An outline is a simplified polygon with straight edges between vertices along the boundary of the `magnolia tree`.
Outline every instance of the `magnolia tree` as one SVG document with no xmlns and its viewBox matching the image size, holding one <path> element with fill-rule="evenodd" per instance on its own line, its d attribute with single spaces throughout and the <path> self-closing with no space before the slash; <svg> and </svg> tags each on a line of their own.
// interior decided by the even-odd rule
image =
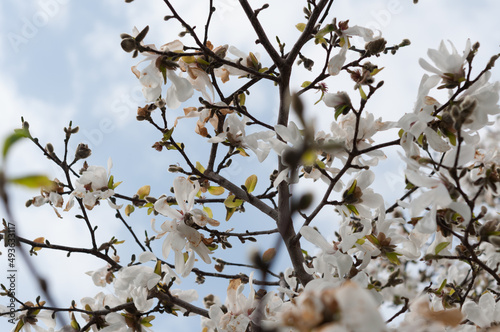
<svg viewBox="0 0 500 332">
<path fill-rule="evenodd" d="M 92 153 L 86 144 L 73 144 L 79 127 L 65 127 L 64 155 L 56 153 L 54 146 L 38 141 L 27 122 L 4 142 L 4 158 L 15 141 L 27 137 L 60 169 L 60 176 L 53 180 L 40 176 L 17 178 L 2 177 L 2 198 L 7 210 L 3 234 L 6 255 L 48 255 L 52 251 L 93 255 L 103 262 L 90 273 L 89 281 L 107 289 L 66 305 L 52 303 L 52 291 L 40 277 L 41 295 L 35 298 L 21 298 L 6 284 L 2 293 L 9 301 L 0 314 L 13 323 L 13 331 L 54 331 L 57 319 L 65 331 L 164 331 L 160 315 L 184 315 L 200 321 L 202 331 L 441 331 L 475 331 L 500 324 L 500 273 L 500 219 L 496 210 L 500 173 L 496 131 L 490 116 L 498 114 L 500 83 L 489 81 L 497 54 L 488 63 L 474 63 L 480 44 L 467 41 L 463 52 L 444 42 L 419 63 L 426 72 L 422 77 L 413 109 L 394 122 L 383 121 L 369 103 L 374 95 L 388 93 L 376 75 L 383 69 L 376 63 L 383 57 L 392 57 L 410 41 L 387 42 L 380 33 L 332 16 L 332 0 L 309 0 L 305 2 L 303 23 L 296 24 L 298 38 L 287 46 L 261 26 L 259 15 L 269 7 L 253 8 L 247 0 L 238 0 L 257 37 L 255 50 L 240 50 L 230 45 L 214 45 L 208 38 L 215 8 L 210 0 L 207 19 L 197 27 L 183 18 L 168 0 L 163 0 L 170 13 L 165 20 L 182 24 L 179 38 L 148 45 L 148 26 L 121 35 L 121 48 L 140 60 L 131 70 L 140 82 L 147 104 L 138 106 L 137 119 L 157 131 L 158 140 L 152 147 L 176 162 L 168 170 L 177 174 L 170 189 L 157 198 L 150 195 L 151 186 L 145 184 L 135 193 L 121 192 L 110 171 L 111 160 L 106 167 L 85 161 Z M 9 182 L 41 187 L 41 194 L 27 201 L 29 208 L 54 209 L 57 217 L 76 218 L 88 228 L 89 247 L 74 247 L 50 242 L 44 238 L 29 239 L 15 233 L 15 226 L 4 183 Z M 391 148 L 398 151 L 406 182 L 401 197 L 388 205 L 381 194 L 386 188 L 373 188 L 377 165 Z M 134 240 L 135 255 L 125 258 L 119 256 L 122 241 L 113 235 L 105 244 L 95 240 L 99 230 L 87 211 L 109 206 Z M 260 118 L 250 106 L 252 87 L 271 81 L 278 107 L 269 109 L 273 122 Z M 254 154 L 269 176 L 260 180 L 256 175 L 229 178 L 223 173 Z M 328 131 L 314 128 L 306 96 L 316 92 L 317 104 L 329 114 Z M 197 143 L 207 145 L 207 160 L 201 160 L 176 138 L 181 131 L 195 131 Z M 268 219 L 269 228 L 262 229 L 234 222 L 252 206 L 257 219 Z M 199 285 L 212 278 L 228 288 L 224 295 L 202 286 L 195 290 L 185 279 L 194 275 Z M 343 91 L 327 91 L 342 72 L 351 75 Z M 299 68 L 310 70 L 311 81 L 294 82 L 291 75 Z M 320 213 L 329 211 L 330 233 L 316 227 Z M 246 263 L 241 249 L 232 248 L 235 242 L 256 249 Z M 185 105 L 184 115 L 168 121 L 167 112 Z M 149 227 L 129 222 L 135 218 L 152 219 Z M 374 141 L 373 135 L 386 130 L 390 140 Z M 298 190 L 305 182 L 314 187 L 314 194 Z M 243 272 L 229 275 L 223 269 L 237 266 Z M 388 318 L 380 308 L 395 308 Z M 313 252 L 302 249 L 314 245 L 320 249 Z M 286 256 L 286 267 L 275 261 Z M 262 62 L 257 50 L 265 53 Z"/>
</svg>

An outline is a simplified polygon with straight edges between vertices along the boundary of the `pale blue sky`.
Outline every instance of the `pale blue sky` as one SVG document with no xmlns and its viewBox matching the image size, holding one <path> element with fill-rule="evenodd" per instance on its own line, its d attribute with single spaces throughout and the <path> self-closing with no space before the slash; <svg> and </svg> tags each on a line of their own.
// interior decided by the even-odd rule
<svg viewBox="0 0 500 332">
<path fill-rule="evenodd" d="M 0 2 L 0 99 L 2 103 L 0 114 L 0 136 L 4 137 L 19 125 L 21 115 L 31 124 L 32 131 L 43 143 L 52 142 L 59 153 L 62 149 L 63 129 L 71 120 L 82 129 L 72 142 L 74 147 L 81 141 L 89 142 L 93 152 L 88 164 L 105 166 L 109 157 L 113 158 L 115 179 L 124 182 L 117 191 L 132 195 L 143 184 L 153 185 L 152 194 L 157 196 L 168 191 L 174 176 L 166 172 L 168 165 L 181 160 L 173 153 L 158 153 L 149 147 L 160 137 L 149 125 L 135 121 L 136 107 L 144 104 L 139 83 L 129 69 L 139 61 L 121 50 L 119 34 L 149 24 L 151 28 L 145 43 L 161 44 L 175 40 L 180 29 L 177 23 L 161 20 L 169 13 L 162 0 L 136 1 L 130 4 L 119 1 L 93 1 L 49 0 L 34 2 L 6 0 Z M 424 0 L 416 6 L 409 0 L 337 0 L 332 7 L 332 15 L 341 20 L 350 19 L 351 24 L 379 28 L 389 44 L 396 44 L 406 37 L 412 41 L 412 46 L 404 49 L 396 56 L 384 56 L 377 61 L 384 69 L 377 78 L 385 80 L 386 84 L 381 94 L 372 100 L 370 111 L 388 120 L 396 120 L 406 112 L 411 112 L 420 78 L 424 72 L 418 65 L 418 57 L 424 57 L 428 48 L 437 48 L 442 39 L 450 39 L 461 53 L 467 38 L 481 43 L 476 69 L 485 64 L 490 56 L 500 51 L 499 23 L 496 16 L 500 11 L 500 2 L 493 0 L 471 2 L 451 0 L 436 1 Z M 12 190 L 14 210 L 19 223 L 20 235 L 30 238 L 45 236 L 52 242 L 88 246 L 88 240 L 80 234 L 86 230 L 72 217 L 76 210 L 66 213 L 64 220 L 58 220 L 50 207 L 25 209 L 23 203 L 37 192 Z M 43 250 L 35 261 L 41 262 L 44 272 L 55 275 L 53 288 L 60 305 L 67 306 L 72 299 L 78 302 L 82 296 L 92 296 L 99 291 L 82 272 L 101 267 L 101 263 L 88 257 L 74 255 L 72 259 L 82 259 L 71 272 L 71 279 L 77 278 L 79 287 L 65 277 L 70 259 Z M 215 1 L 217 7 L 211 39 L 214 45 L 227 44 L 236 46 L 242 50 L 260 52 L 265 63 L 264 52 L 254 44 L 255 35 L 248 32 L 249 26 L 235 0 Z M 306 1 L 270 1 L 270 8 L 260 14 L 271 40 L 276 35 L 290 47 L 299 34 L 293 25 L 303 21 L 301 6 Z M 61 176 L 31 144 L 23 142 L 13 151 L 8 166 L 9 175 L 39 172 Z M 109 209 L 103 204 L 92 211 L 91 216 L 100 229 L 100 241 L 107 241 L 112 234 L 127 240 L 121 262 L 125 262 L 136 247 L 126 233 L 116 233 L 120 226 Z M 252 90 L 248 104 L 261 119 L 272 119 L 272 112 L 276 106 L 272 84 Z M 242 184 L 246 177 L 255 172 L 260 175 L 260 187 L 267 187 L 267 177 L 262 169 L 271 168 L 275 159 L 271 157 L 259 168 L 253 159 L 236 159 L 237 171 L 226 176 Z M 204 162 L 207 150 L 202 139 L 193 136 L 194 122 L 187 120 L 177 134 L 199 161 Z M 173 2 L 188 22 L 195 20 L 200 32 L 204 24 L 207 1 L 179 1 Z M 19 294 L 22 299 L 33 301 L 37 294 L 25 267 L 19 271 Z M 397 178 L 398 162 L 388 161 L 382 164 L 375 188 Z M 223 223 L 224 229 L 231 227 L 252 228 L 256 220 L 263 218 L 249 207 L 250 214 L 233 216 L 235 224 Z M 331 111 L 319 104 L 309 111 L 320 127 L 331 120 Z M 151 235 L 148 216 L 139 211 L 129 220 L 141 236 L 145 227 Z M 352 85 L 344 75 L 327 81 L 331 91 L 346 90 L 351 93 Z M 297 70 L 296 85 L 313 78 L 307 71 Z M 319 218 L 318 225 L 327 224 L 330 211 Z M 182 109 L 169 112 L 170 120 L 181 114 Z M 265 1 L 251 1 L 253 8 L 259 8 Z M 500 80 L 500 70 L 494 68 L 492 77 Z M 388 200 L 395 197 L 392 191 L 383 194 Z M 314 102 L 319 96 L 312 94 L 306 98 Z M 195 319 L 191 328 L 197 330 L 199 321 Z M 246 260 L 246 253 L 240 250 L 241 260 Z M 268 241 L 262 249 L 273 245 L 274 241 Z M 170 323 L 173 328 L 178 320 L 174 318 Z M 223 221 L 222 211 L 215 217 Z M 267 229 L 275 226 L 261 224 Z M 0 326 L 8 326 L 0 319 Z M 225 293 L 218 294 L 224 301 Z M 227 286 L 223 281 L 220 290 Z M 200 295 L 204 296 L 202 285 Z"/>
</svg>

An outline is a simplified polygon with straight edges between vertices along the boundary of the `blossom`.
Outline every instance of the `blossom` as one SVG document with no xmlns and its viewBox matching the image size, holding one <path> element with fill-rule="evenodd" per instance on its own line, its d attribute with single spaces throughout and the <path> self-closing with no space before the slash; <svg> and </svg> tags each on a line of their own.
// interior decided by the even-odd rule
<svg viewBox="0 0 500 332">
<path fill-rule="evenodd" d="M 208 140 L 209 143 L 216 143 L 227 142 L 232 146 L 238 148 L 248 148 L 254 152 L 260 162 L 264 161 L 270 152 L 271 147 L 265 141 L 275 135 L 272 131 L 268 131 L 258 132 L 246 135 L 245 130 L 245 125 L 248 120 L 246 117 L 241 118 L 235 113 L 228 115 L 224 123 L 223 132 L 213 137 Z"/>
<path fill-rule="evenodd" d="M 294 304 L 289 306 L 282 312 L 281 317 L 283 325 L 296 328 L 301 331 L 386 331 L 386 326 L 378 310 L 378 306 L 375 300 L 369 291 L 360 287 L 355 283 L 350 281 L 346 282 L 340 287 L 336 284 L 324 279 L 317 279 L 308 283 L 299 297 L 295 299 Z"/>
<path fill-rule="evenodd" d="M 344 64 L 346 60 L 346 54 L 349 47 L 349 38 L 353 36 L 357 36 L 361 37 L 366 41 L 371 41 L 375 39 L 373 31 L 369 29 L 362 27 L 358 26 L 348 27 L 348 21 L 340 22 L 339 25 L 340 29 L 336 33 L 340 38 L 341 49 L 338 54 L 334 55 L 328 62 L 328 70 L 329 74 L 333 76 L 338 75 Z"/>
<path fill-rule="evenodd" d="M 227 290 L 227 297 L 225 303 L 225 307 L 227 308 L 227 312 L 222 311 L 220 304 L 216 302 L 210 306 L 209 310 L 210 322 L 205 321 L 203 324 L 212 331 L 227 332 L 242 332 L 246 331 L 248 326 L 252 321 L 256 323 L 255 319 L 257 314 L 256 308 L 261 307 L 262 317 L 258 317 L 261 324 L 266 324 L 268 320 L 275 321 L 277 312 L 282 302 L 273 292 L 269 292 L 260 300 L 256 297 L 256 293 L 253 287 L 253 271 L 249 278 L 249 284 L 250 290 L 247 298 L 242 293 L 244 289 L 244 284 L 242 284 L 241 279 L 234 279 L 230 281 Z"/>
<path fill-rule="evenodd" d="M 467 300 L 462 307 L 462 312 L 466 318 L 478 326 L 483 329 L 490 327 L 493 323 L 500 323 L 500 306 L 493 296 L 490 292 L 485 292 L 479 299 L 478 303 Z"/>
<path fill-rule="evenodd" d="M 461 82 L 465 80 L 465 71 L 464 66 L 468 55 L 471 50 L 471 43 L 468 38 L 465 49 L 462 55 L 460 55 L 451 41 L 449 41 L 451 48 L 451 53 L 442 40 L 438 49 L 429 49 L 427 53 L 430 59 L 434 62 L 435 66 L 431 65 L 424 59 L 420 58 L 419 63 L 423 69 L 436 74 L 442 78 L 443 84 L 440 88 L 454 88 L 460 84 Z"/>
<path fill-rule="evenodd" d="M 374 193 L 373 189 L 367 187 L 373 183 L 375 179 L 375 174 L 370 170 L 360 172 L 354 179 L 349 182 L 343 195 L 343 205 L 336 207 L 342 215 L 346 216 L 350 215 L 351 212 L 364 218 L 372 219 L 370 209 L 378 209 L 379 214 L 383 211 L 384 203 L 383 197 L 380 194 Z"/>
<path fill-rule="evenodd" d="M 166 79 L 170 80 L 171 84 L 167 91 L 165 101 L 168 108 L 174 109 L 179 107 L 181 103 L 191 98 L 194 92 L 192 84 L 185 78 L 178 76 L 175 71 L 178 66 L 178 64 L 170 60 L 165 56 L 150 52 L 145 58 L 136 65 L 131 68 L 133 72 L 139 80 L 143 87 L 142 91 L 144 96 L 148 102 L 154 102 L 161 96 L 162 86 Z M 183 50 L 183 43 L 177 40 L 160 47 L 159 52 L 174 52 Z M 151 61 L 142 71 L 137 69 L 137 66 L 144 61 Z M 156 49 L 153 44 L 151 48 Z"/>
<path fill-rule="evenodd" d="M 97 204 L 99 200 L 106 199 L 111 207 L 114 209 L 119 209 L 122 207 L 113 203 L 109 198 L 114 195 L 114 188 L 120 183 L 116 184 L 110 183 L 110 170 L 112 166 L 112 162 L 110 158 L 108 161 L 108 167 L 107 171 L 104 167 L 98 166 L 90 166 L 82 172 L 81 177 L 76 180 L 75 188 L 71 194 L 68 202 L 65 208 L 65 211 L 70 210 L 74 204 L 74 197 L 81 198 L 85 207 L 90 210 Z"/>
<path fill-rule="evenodd" d="M 193 208 L 195 197 L 200 190 L 200 186 L 198 182 L 191 183 L 188 179 L 181 177 L 177 177 L 174 181 L 174 191 L 179 210 L 172 208 L 169 204 L 166 197 L 160 198 L 155 202 L 154 207 L 159 213 L 173 219 L 165 222 L 161 226 L 161 231 L 157 231 L 154 227 L 154 219 L 152 227 L 158 234 L 155 238 L 161 238 L 164 234 L 169 233 L 163 242 L 162 251 L 163 255 L 166 259 L 172 249 L 175 254 L 175 267 L 177 272 L 186 275 L 190 272 L 194 264 L 194 255 L 193 251 L 197 253 L 205 263 L 209 264 L 211 261 L 209 257 L 210 251 L 203 241 L 203 236 L 196 229 L 192 227 L 195 224 L 202 227 L 208 223 L 213 226 L 218 226 L 219 222 L 211 218 L 202 210 Z M 191 254 L 186 262 L 182 251 L 185 247 Z"/>
</svg>

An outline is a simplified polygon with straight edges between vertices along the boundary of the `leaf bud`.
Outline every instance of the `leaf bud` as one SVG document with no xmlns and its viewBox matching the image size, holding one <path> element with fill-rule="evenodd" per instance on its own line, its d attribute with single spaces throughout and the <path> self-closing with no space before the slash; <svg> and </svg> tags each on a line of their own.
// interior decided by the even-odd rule
<svg viewBox="0 0 500 332">
<path fill-rule="evenodd" d="M 486 67 L 487 70 L 489 70 L 493 67 L 494 67 L 496 60 L 499 58 L 500 54 L 495 54 L 497 55 L 492 56 L 489 61 Z"/>
</svg>

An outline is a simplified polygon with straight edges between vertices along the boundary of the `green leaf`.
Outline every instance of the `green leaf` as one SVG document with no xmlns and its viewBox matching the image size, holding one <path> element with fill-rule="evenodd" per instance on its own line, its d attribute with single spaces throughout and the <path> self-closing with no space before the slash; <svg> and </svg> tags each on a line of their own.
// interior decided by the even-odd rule
<svg viewBox="0 0 500 332">
<path fill-rule="evenodd" d="M 401 263 L 398 257 L 398 256 L 402 255 L 395 252 L 390 252 L 386 253 L 386 255 L 387 259 L 388 258 L 390 262 L 396 265 L 400 265 Z"/>
<path fill-rule="evenodd" d="M 196 162 L 196 168 L 199 172 L 203 174 L 205 172 L 205 168 L 200 164 L 202 163 Z"/>
<path fill-rule="evenodd" d="M 380 247 L 380 241 L 372 234 L 368 234 L 370 235 L 366 235 L 366 239 L 367 239 L 376 246 L 379 247 Z"/>
<path fill-rule="evenodd" d="M 386 67 L 381 67 L 383 68 L 376 68 L 369 74 L 372 76 L 374 76 L 385 68 Z"/>
<path fill-rule="evenodd" d="M 211 208 L 204 206 L 203 205 L 203 210 L 207 215 L 209 218 L 213 218 L 213 213 L 211 209 Z"/>
<path fill-rule="evenodd" d="M 301 32 L 303 32 L 305 30 L 306 24 L 304 23 L 299 23 L 294 26 Z"/>
<path fill-rule="evenodd" d="M 344 110 L 349 106 L 347 105 L 342 105 L 342 106 L 337 108 L 335 111 L 335 119 L 336 121 L 338 117 L 342 114 L 343 114 Z"/>
<path fill-rule="evenodd" d="M 236 208 L 242 205 L 243 201 L 244 200 L 238 199 L 236 199 L 235 195 L 229 195 L 224 202 L 224 205 L 228 208 Z"/>
<path fill-rule="evenodd" d="M 347 195 L 352 195 L 355 191 L 357 184 L 357 180 L 355 179 L 352 184 L 347 193 Z"/>
<path fill-rule="evenodd" d="M 135 207 L 133 205 L 129 204 L 125 207 L 125 214 L 126 216 L 130 216 L 132 212 L 133 213 L 135 209 Z"/>
<path fill-rule="evenodd" d="M 162 141 L 166 142 L 167 141 L 170 139 L 175 127 L 171 127 L 173 128 L 169 129 L 164 133 Z"/>
<path fill-rule="evenodd" d="M 439 293 L 443 290 L 446 285 L 447 281 L 447 279 L 444 279 L 437 291 L 437 293 Z"/>
<path fill-rule="evenodd" d="M 229 220 L 234 213 L 236 209 L 234 208 L 228 208 L 226 205 L 226 219 L 224 220 L 228 221 L 229 221 Z"/>
<path fill-rule="evenodd" d="M 245 182 L 245 186 L 247 190 L 249 193 L 253 192 L 256 186 L 258 179 L 256 175 L 255 174 L 248 177 Z"/>
<path fill-rule="evenodd" d="M 150 322 L 155 319 L 155 316 L 150 315 L 150 316 L 145 317 L 141 319 L 141 325 L 145 326 L 146 327 L 151 327 L 153 326 Z"/>
<path fill-rule="evenodd" d="M 350 210 L 348 211 L 350 211 L 356 215 L 357 216 L 359 216 L 359 211 L 358 213 L 357 208 L 353 205 L 349 204 L 345 206 Z"/>
<path fill-rule="evenodd" d="M 437 255 L 451 243 L 449 242 L 441 242 L 443 243 L 439 243 L 435 248 L 435 254 Z"/>
<path fill-rule="evenodd" d="M 161 261 L 159 260 L 157 260 L 154 270 L 154 273 L 160 276 L 161 276 L 162 272 L 161 267 Z"/>
<path fill-rule="evenodd" d="M 12 134 L 6 138 L 3 145 L 2 156 L 5 157 L 12 146 L 18 141 L 23 138 L 30 138 L 31 136 L 27 128 L 24 128 L 20 129 L 16 129 L 13 134 Z"/>
<path fill-rule="evenodd" d="M 217 196 L 222 194 L 226 191 L 225 190 L 223 187 L 218 186 L 209 186 L 208 190 L 210 194 Z"/>
<path fill-rule="evenodd" d="M 367 97 L 364 91 L 361 86 L 359 86 L 359 90 L 361 97 L 363 100 L 367 100 Z"/>
<path fill-rule="evenodd" d="M 304 81 L 301 86 L 303 88 L 305 88 L 309 86 L 312 82 L 310 81 Z"/>
<path fill-rule="evenodd" d="M 12 183 L 24 186 L 30 188 L 38 188 L 42 187 L 46 188 L 50 188 L 55 185 L 53 181 L 52 181 L 47 177 L 43 175 L 29 175 L 27 176 L 11 179 L 7 180 Z"/>
</svg>

